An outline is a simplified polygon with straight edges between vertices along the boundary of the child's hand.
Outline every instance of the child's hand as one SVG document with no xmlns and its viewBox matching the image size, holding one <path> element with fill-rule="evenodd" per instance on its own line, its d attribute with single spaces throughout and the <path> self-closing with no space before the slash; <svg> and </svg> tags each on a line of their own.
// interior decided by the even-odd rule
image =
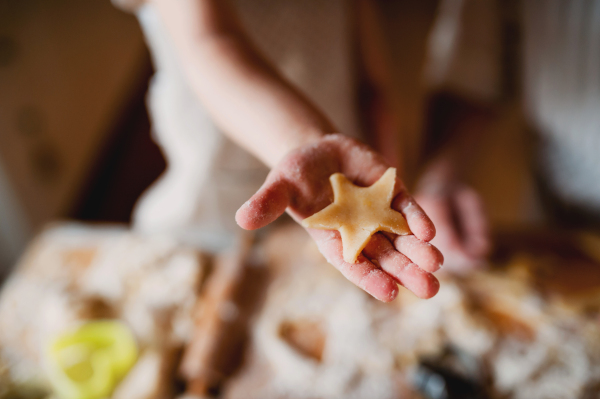
<svg viewBox="0 0 600 399">
<path fill-rule="evenodd" d="M 334 200 L 329 178 L 333 173 L 341 172 L 359 186 L 370 186 L 390 167 L 381 156 L 365 145 L 341 135 L 331 135 L 289 153 L 271 172 L 265 183 L 257 193 L 238 210 L 235 221 L 244 229 L 257 229 L 274 221 L 287 209 L 293 218 L 298 222 L 328 206 Z M 375 233 L 355 264 L 345 263 L 342 256 L 342 242 L 338 231 L 307 229 L 328 261 L 336 267 L 346 278 L 378 299 L 385 302 L 393 300 L 398 294 L 397 282 L 422 298 L 429 298 L 436 294 L 439 288 L 439 282 L 431 273 L 439 269 L 443 261 L 441 253 L 428 242 L 435 236 L 435 229 L 431 221 L 406 190 L 402 182 L 397 178 L 392 206 L 404 215 L 414 235 L 398 236 L 386 233 Z"/>
<path fill-rule="evenodd" d="M 438 233 L 435 239 L 436 244 L 445 255 L 447 268 L 455 272 L 462 273 L 483 267 L 490 248 L 490 241 L 488 224 L 482 200 L 478 193 L 466 185 L 454 182 L 448 182 L 442 185 L 433 187 L 420 186 L 415 195 L 419 202 L 435 222 L 437 227 Z"/>
</svg>

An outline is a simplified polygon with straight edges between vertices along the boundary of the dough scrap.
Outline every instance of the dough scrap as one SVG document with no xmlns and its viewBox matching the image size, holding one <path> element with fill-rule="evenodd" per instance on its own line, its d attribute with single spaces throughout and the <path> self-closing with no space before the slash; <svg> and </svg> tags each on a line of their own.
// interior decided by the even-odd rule
<svg viewBox="0 0 600 399">
<path fill-rule="evenodd" d="M 334 202 L 322 210 L 303 220 L 302 225 L 308 228 L 331 230 L 339 230 L 342 240 L 344 261 L 350 263 L 356 263 L 358 256 L 367 244 L 374 233 L 382 231 L 403 235 L 411 234 L 406 221 L 401 213 L 391 209 L 396 173 L 396 168 L 389 168 L 378 181 L 369 187 L 359 187 L 350 182 L 342 173 L 336 173 L 330 176 L 330 180 L 334 193 Z"/>
</svg>

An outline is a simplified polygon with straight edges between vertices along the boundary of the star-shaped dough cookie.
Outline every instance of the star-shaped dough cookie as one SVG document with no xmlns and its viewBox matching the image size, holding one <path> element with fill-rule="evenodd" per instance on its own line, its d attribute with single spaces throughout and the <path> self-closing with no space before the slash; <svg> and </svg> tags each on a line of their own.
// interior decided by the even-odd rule
<svg viewBox="0 0 600 399">
<path fill-rule="evenodd" d="M 401 213 L 391 209 L 396 173 L 395 168 L 389 168 L 378 181 L 369 187 L 359 187 L 350 182 L 342 173 L 336 173 L 330 176 L 330 180 L 334 193 L 334 202 L 322 210 L 303 220 L 302 226 L 309 228 L 332 230 L 338 230 L 341 234 L 344 262 L 355 263 L 359 255 L 369 241 L 371 236 L 378 231 L 384 231 L 401 235 L 411 234 L 405 219 Z"/>
</svg>

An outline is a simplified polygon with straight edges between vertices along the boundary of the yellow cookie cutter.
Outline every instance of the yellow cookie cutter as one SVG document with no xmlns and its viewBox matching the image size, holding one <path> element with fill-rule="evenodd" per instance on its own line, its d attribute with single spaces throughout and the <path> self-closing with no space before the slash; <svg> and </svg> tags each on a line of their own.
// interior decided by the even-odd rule
<svg viewBox="0 0 600 399">
<path fill-rule="evenodd" d="M 118 383 L 127 373 L 136 362 L 138 355 L 138 349 L 134 336 L 126 325 L 118 321 L 110 320 L 102 320 L 88 322 L 69 332 L 61 334 L 48 345 L 46 352 L 46 361 L 49 380 L 56 394 L 62 399 L 99 399 L 109 397 Z"/>
</svg>

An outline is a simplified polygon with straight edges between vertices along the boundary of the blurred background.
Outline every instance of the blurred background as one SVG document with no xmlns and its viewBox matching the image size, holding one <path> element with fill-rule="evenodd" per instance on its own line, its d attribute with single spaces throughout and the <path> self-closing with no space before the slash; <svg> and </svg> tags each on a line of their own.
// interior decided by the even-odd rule
<svg viewBox="0 0 600 399">
<path fill-rule="evenodd" d="M 117 342 L 126 367 L 109 364 L 111 380 L 90 394 L 60 396 L 70 399 L 246 398 L 406 398 L 410 399 L 493 398 L 597 398 L 600 391 L 600 222 L 600 162 L 600 1 L 434 0 L 234 0 L 249 33 L 291 78 L 306 77 L 307 87 L 331 100 L 322 81 L 310 79 L 313 66 L 325 83 L 350 71 L 356 98 L 339 91 L 359 115 L 377 108 L 380 91 L 366 83 L 372 59 L 386 60 L 387 70 L 374 68 L 392 118 L 378 121 L 395 132 L 403 181 L 435 212 L 436 199 L 453 201 L 437 179 L 451 169 L 443 157 L 456 140 L 467 149 L 449 153 L 460 163 L 460 177 L 480 194 L 490 225 L 491 248 L 479 251 L 479 263 L 461 265 L 471 273 L 455 275 L 442 268 L 440 291 L 432 300 L 420 300 L 404 289 L 393 303 L 382 304 L 351 284 L 327 264 L 303 229 L 285 221 L 255 235 L 242 232 L 233 222 L 233 212 L 248 196 L 246 182 L 261 184 L 264 171 L 242 153 L 216 159 L 214 186 L 215 197 L 186 200 L 185 187 L 162 185 L 162 199 L 140 213 L 138 198 L 170 168 L 156 140 L 166 147 L 173 127 L 192 126 L 181 137 L 196 137 L 196 121 L 209 122 L 201 127 L 219 136 L 182 78 L 153 8 L 139 0 L 0 0 L 0 281 L 0 399 L 56 398 L 54 394 L 86 389 L 86 380 L 97 374 L 89 359 Z M 207 236 L 136 230 L 136 211 L 160 227 L 172 222 L 185 233 L 204 202 L 208 203 L 204 226 L 216 237 L 224 213 L 238 240 L 225 249 L 203 247 Z M 359 39 L 361 12 L 368 11 L 376 42 Z M 353 64 L 339 73 L 323 67 L 330 58 Z M 378 124 L 350 116 L 365 130 Z M 341 39 L 328 48 L 324 36 Z M 180 125 L 172 121 L 192 115 Z"/>
<path fill-rule="evenodd" d="M 40 227 L 52 220 L 66 218 L 128 222 L 133 204 L 139 195 L 163 170 L 164 162 L 158 149 L 151 141 L 144 98 L 152 67 L 136 17 L 116 9 L 109 1 L 21 1 L 1 0 L 0 5 L 0 68 L 1 72 L 0 139 L 0 255 L 3 271 L 13 263 L 27 242 Z"/>
<path fill-rule="evenodd" d="M 94 221 L 128 222 L 135 201 L 147 186 L 164 170 L 165 162 L 150 136 L 150 126 L 145 106 L 145 93 L 153 69 L 140 29 L 135 17 L 119 10 L 106 0 L 70 1 L 0 0 L 0 255 L 3 271 L 13 263 L 30 238 L 45 224 L 53 220 L 67 218 Z M 398 100 L 395 104 L 399 131 L 403 141 L 404 178 L 409 184 L 415 181 L 426 140 L 424 132 L 436 128 L 434 118 L 444 118 L 431 104 L 432 85 L 428 82 L 425 69 L 438 2 L 382 1 L 377 3 L 393 72 L 392 88 Z M 529 222 L 536 218 L 527 177 L 527 140 L 517 97 L 502 98 L 500 113 L 494 114 L 493 123 L 482 126 L 493 134 L 485 134 L 479 159 L 474 159 L 470 178 L 483 195 L 493 224 Z M 505 57 L 496 59 L 503 67 L 502 93 L 514 92 L 517 78 L 519 36 L 514 5 L 494 16 L 504 22 L 477 28 L 496 29 L 504 43 L 490 43 L 498 49 L 508 47 Z M 487 45 L 472 38 L 461 51 L 473 60 L 479 60 Z M 483 7 L 484 18 L 491 12 Z M 471 74 L 469 69 L 458 73 Z"/>
</svg>

